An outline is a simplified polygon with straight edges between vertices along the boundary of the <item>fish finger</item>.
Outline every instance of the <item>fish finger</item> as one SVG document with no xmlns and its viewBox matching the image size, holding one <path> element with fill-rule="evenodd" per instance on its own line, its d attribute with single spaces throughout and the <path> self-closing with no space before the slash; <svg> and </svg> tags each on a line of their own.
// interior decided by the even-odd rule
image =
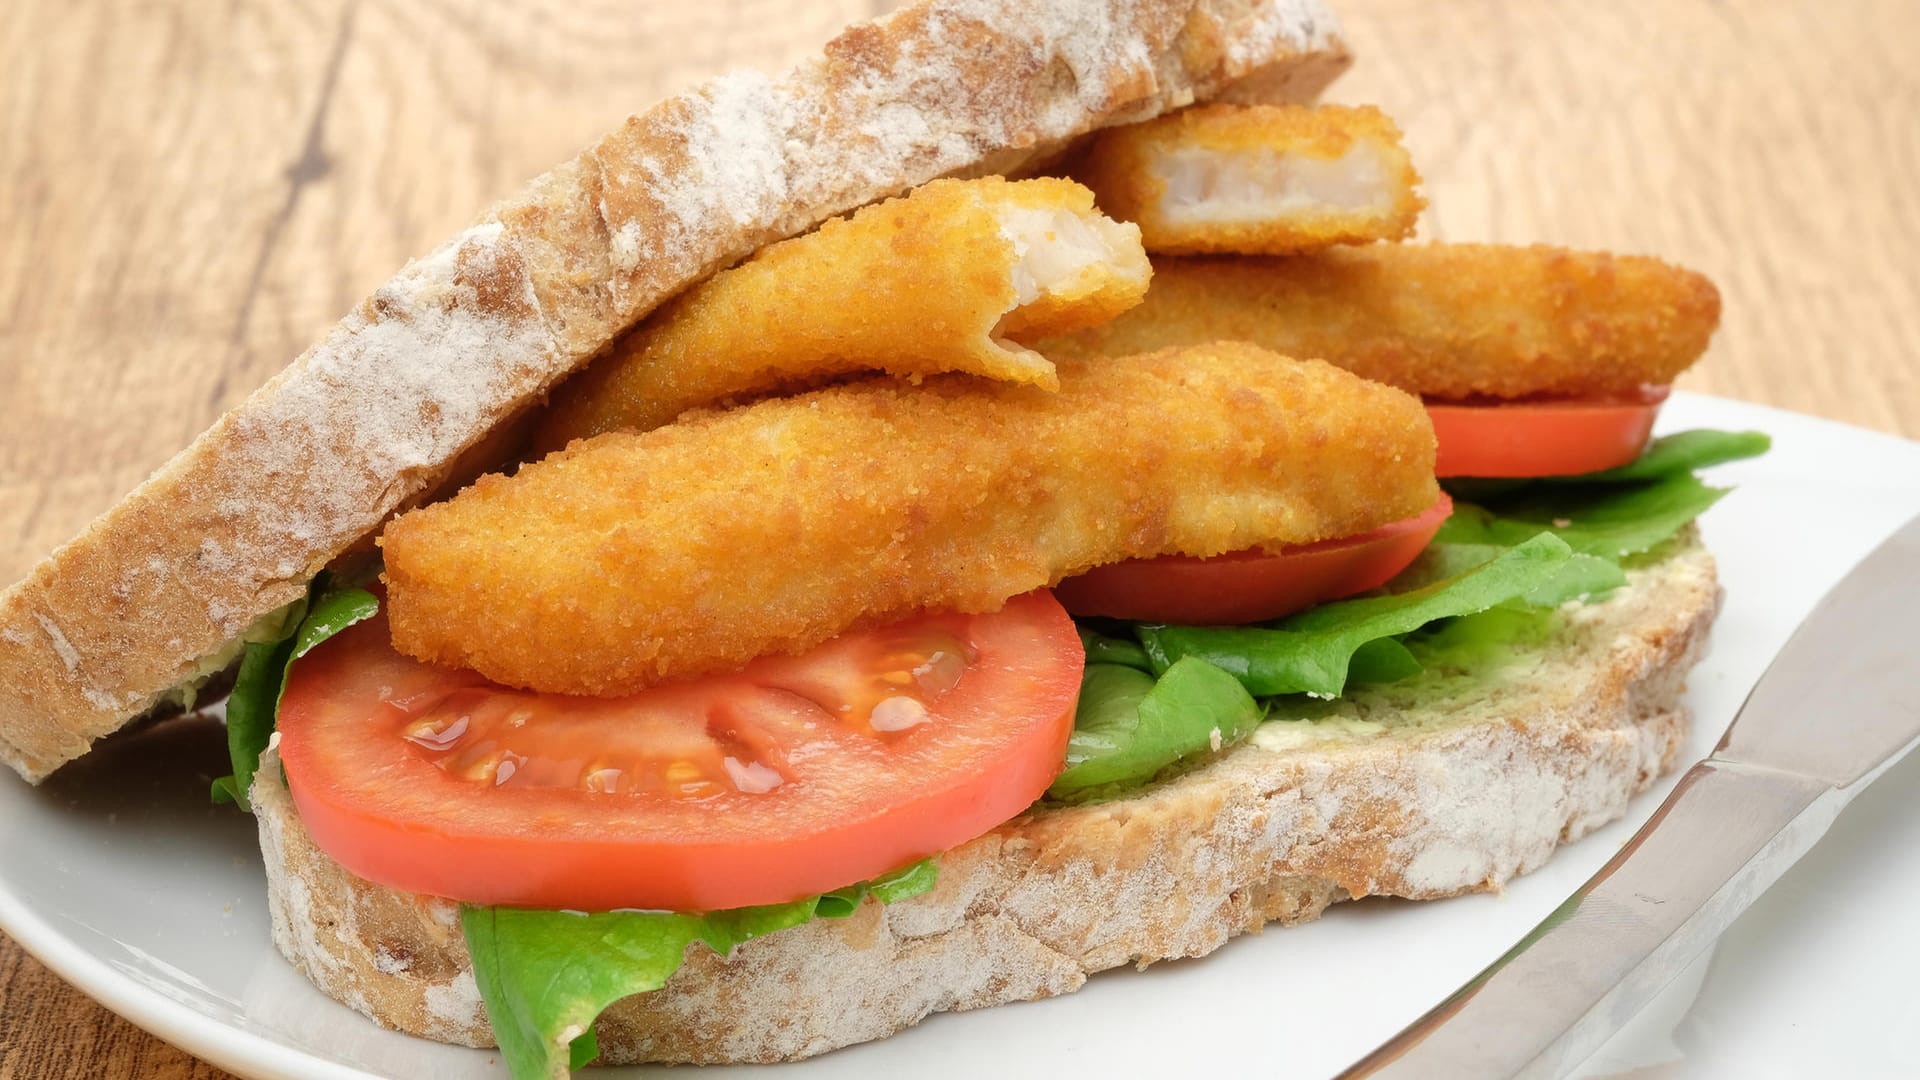
<svg viewBox="0 0 1920 1080">
<path fill-rule="evenodd" d="M 1719 321 L 1720 295 L 1707 277 L 1653 258 L 1535 246 L 1377 244 L 1282 258 L 1158 258 L 1147 301 L 1107 325 L 1038 344 L 1049 355 L 1113 355 L 1218 340 L 1248 341 L 1288 355 L 1319 358 L 1374 380 L 1434 399 L 1613 396 L 1632 394 L 1645 385 L 1666 385 L 1702 355 Z"/>
<path fill-rule="evenodd" d="M 645 430 L 667 423 L 688 409 L 853 372 L 876 371 L 905 376 L 960 372 L 1053 389 L 1057 384 L 1051 363 L 1017 342 L 1097 324 L 1140 301 L 1151 272 L 1135 226 L 1113 221 L 1096 211 L 1089 190 L 1058 177 L 1017 181 L 989 178 L 933 181 L 902 197 L 869 206 L 806 235 L 769 246 L 749 261 L 696 286 L 658 311 L 577 377 L 560 387 L 533 444 L 540 452 L 557 449 L 574 439 L 612 430 Z"/>
<path fill-rule="evenodd" d="M 848 629 L 931 609 L 979 612 L 1102 563 L 1172 553 L 1200 556 L 1351 535 L 1422 512 L 1436 501 L 1432 427 L 1416 399 L 1317 362 L 1297 362 L 1247 345 L 1227 344 L 1060 366 L 1060 392 L 954 377 L 931 378 L 917 387 L 882 378 L 690 417 L 643 434 L 610 432 L 393 521 L 382 538 L 394 645 L 420 659 L 473 668 L 501 683 L 555 692 L 617 696 L 669 679 L 737 668 L 761 654 L 804 650 Z"/>
<path fill-rule="evenodd" d="M 1419 178 L 1393 121 L 1374 107 L 1283 105 L 1208 105 L 1102 133 L 1073 173 L 1093 190 L 1103 211 L 1140 226 L 1145 247 L 1155 253 L 1286 254 L 1340 244 L 1403 239 L 1411 234 L 1424 203 L 1417 194 Z"/>
</svg>

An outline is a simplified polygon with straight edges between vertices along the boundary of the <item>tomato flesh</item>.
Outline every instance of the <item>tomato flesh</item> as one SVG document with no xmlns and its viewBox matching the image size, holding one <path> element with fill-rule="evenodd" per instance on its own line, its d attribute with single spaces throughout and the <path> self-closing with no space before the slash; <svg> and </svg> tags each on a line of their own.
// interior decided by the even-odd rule
<svg viewBox="0 0 1920 1080">
<path fill-rule="evenodd" d="M 1084 658 L 1072 621 L 1048 593 L 1015 598 L 996 614 L 926 614 L 878 630 L 850 633 L 798 657 L 765 657 L 741 671 L 606 699 L 550 695 L 499 687 L 470 672 L 424 665 L 392 650 L 384 617 L 345 630 L 296 664 L 279 715 L 280 753 L 300 817 L 317 845 L 360 877 L 402 889 L 483 904 L 586 910 L 629 908 L 704 911 L 789 901 L 869 878 L 972 839 L 1022 811 L 1041 795 L 1063 765 Z"/>
<path fill-rule="evenodd" d="M 1660 407 L 1670 391 L 1667 387 L 1648 387 L 1636 395 L 1605 399 L 1527 400 L 1488 402 L 1426 402 L 1438 444 L 1436 475 L 1442 477 L 1516 478 L 1573 475 L 1621 466 L 1638 458 L 1645 448 Z"/>
<path fill-rule="evenodd" d="M 1452 511 L 1452 501 L 1443 493 L 1439 501 L 1421 514 L 1361 534 L 1273 551 L 1251 550 L 1207 558 L 1167 556 L 1108 564 L 1061 582 L 1054 592 L 1072 614 L 1182 625 L 1229 625 L 1269 620 L 1316 604 L 1376 588 L 1393 578 L 1419 555 Z"/>
</svg>

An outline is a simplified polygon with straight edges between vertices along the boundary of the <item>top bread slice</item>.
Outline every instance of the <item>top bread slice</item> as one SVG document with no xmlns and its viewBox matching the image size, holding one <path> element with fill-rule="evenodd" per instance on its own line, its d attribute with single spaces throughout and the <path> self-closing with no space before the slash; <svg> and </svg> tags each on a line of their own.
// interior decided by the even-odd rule
<svg viewBox="0 0 1920 1080">
<path fill-rule="evenodd" d="M 851 29 L 783 78 L 728 74 L 661 102 L 526 188 L 379 288 L 320 341 L 0 598 L 0 759 L 34 782 L 233 654 L 237 641 L 300 597 L 315 573 L 448 478 L 461 456 L 673 293 L 764 245 L 939 176 L 1005 173 L 1057 155 L 1077 135 L 1219 96 L 1309 101 L 1347 63 L 1334 19 L 1317 0 L 926 0 Z"/>
</svg>

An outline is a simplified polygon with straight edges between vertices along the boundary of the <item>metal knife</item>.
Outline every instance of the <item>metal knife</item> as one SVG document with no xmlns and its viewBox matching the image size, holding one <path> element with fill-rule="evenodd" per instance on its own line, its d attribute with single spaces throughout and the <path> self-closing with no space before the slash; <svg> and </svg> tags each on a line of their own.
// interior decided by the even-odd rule
<svg viewBox="0 0 1920 1080">
<path fill-rule="evenodd" d="M 1617 856 L 1515 947 L 1440 1005 L 1342 1074 L 1342 1080 L 1361 1077 L 1482 1080 L 1559 1077 L 1578 1065 L 1636 1013 L 1811 847 L 1855 795 L 1920 742 L 1920 519 L 1916 517 L 1875 550 L 1822 599 L 1761 677 L 1712 755 L 1685 773 L 1665 803 Z"/>
</svg>

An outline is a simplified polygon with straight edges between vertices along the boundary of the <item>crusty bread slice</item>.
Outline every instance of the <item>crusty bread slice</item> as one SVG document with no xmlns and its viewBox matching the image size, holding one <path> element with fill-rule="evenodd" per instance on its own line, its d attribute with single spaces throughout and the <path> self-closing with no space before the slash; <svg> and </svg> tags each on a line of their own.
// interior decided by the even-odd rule
<svg viewBox="0 0 1920 1080">
<path fill-rule="evenodd" d="M 1069 993 L 1102 968 L 1208 954 L 1236 934 L 1314 918 L 1334 901 L 1376 894 L 1427 899 L 1492 888 L 1541 864 L 1558 845 L 1623 814 L 1627 800 L 1673 764 L 1687 725 L 1680 694 L 1687 671 L 1702 654 L 1720 596 L 1712 560 L 1691 534 L 1672 556 L 1630 574 L 1631 585 L 1602 603 L 1565 610 L 1552 640 L 1516 651 L 1501 668 L 1475 675 L 1439 671 L 1332 704 L 1314 727 L 1269 721 L 1248 744 L 1132 798 L 1101 805 L 1035 810 L 942 857 L 934 891 L 884 908 L 871 901 L 846 921 L 821 920 L 750 942 L 725 959 L 697 945 L 663 991 L 623 1000 L 603 1017 L 599 1042 L 607 1061 L 750 1062 L 796 1059 L 897 1032 L 931 1013 Z M 353 877 L 309 842 L 271 757 L 254 785 L 276 947 L 324 992 L 393 1028 L 460 1045 L 493 1045 L 451 902 L 397 892 Z"/>
<path fill-rule="evenodd" d="M 942 175 L 1007 172 L 1097 127 L 1146 118 L 1256 78 L 1250 93 L 1308 99 L 1345 65 L 1336 25 L 1318 0 L 923 0 L 887 17 L 851 28 L 780 81 L 749 73 L 719 77 L 654 106 L 403 270 L 296 361 L 0 598 L 0 758 L 35 782 L 184 683 L 231 657 L 235 639 L 301 595 L 313 575 L 447 475 L 457 457 L 677 290 L 771 241 L 801 232 L 830 217 Z"/>
</svg>

